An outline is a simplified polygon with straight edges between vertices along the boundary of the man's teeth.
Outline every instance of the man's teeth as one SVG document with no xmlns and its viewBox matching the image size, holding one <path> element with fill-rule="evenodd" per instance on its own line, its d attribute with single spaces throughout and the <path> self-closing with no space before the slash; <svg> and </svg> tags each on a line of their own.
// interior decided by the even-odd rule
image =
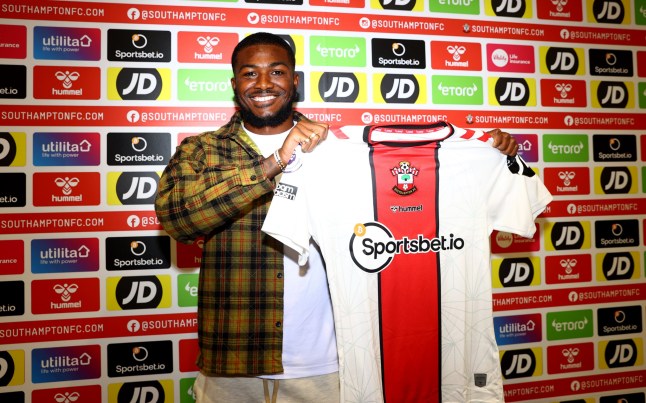
<svg viewBox="0 0 646 403">
<path fill-rule="evenodd" d="M 276 97 L 272 96 L 266 96 L 262 97 L 253 97 L 254 101 L 261 102 L 262 102 L 274 99 Z"/>
</svg>

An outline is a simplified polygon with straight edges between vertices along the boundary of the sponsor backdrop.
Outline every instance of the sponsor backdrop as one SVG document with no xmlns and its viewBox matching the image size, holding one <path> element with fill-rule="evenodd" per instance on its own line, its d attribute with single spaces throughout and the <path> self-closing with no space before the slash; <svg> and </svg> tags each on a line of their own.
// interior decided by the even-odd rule
<svg viewBox="0 0 646 403">
<path fill-rule="evenodd" d="M 231 117 L 230 52 L 245 34 L 266 29 L 282 35 L 296 49 L 300 88 L 299 109 L 309 117 L 334 124 L 423 123 L 447 120 L 464 127 L 505 129 L 517 137 L 523 157 L 534 166 L 556 199 L 537 221 L 539 231 L 533 240 L 495 232 L 492 237 L 495 324 L 508 401 L 644 402 L 646 386 L 644 355 L 646 197 L 646 0 L 284 0 L 127 2 L 10 0 L 0 4 L 0 396 L 1 402 L 190 402 L 196 350 L 196 288 L 201 245 L 178 245 L 161 230 L 152 208 L 159 176 L 175 147 L 184 137 L 219 126 Z"/>
</svg>

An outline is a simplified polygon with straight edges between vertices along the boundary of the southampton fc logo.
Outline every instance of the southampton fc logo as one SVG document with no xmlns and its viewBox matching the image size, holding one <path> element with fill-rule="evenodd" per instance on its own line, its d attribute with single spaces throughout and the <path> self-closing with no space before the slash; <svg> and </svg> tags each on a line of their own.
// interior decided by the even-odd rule
<svg viewBox="0 0 646 403">
<path fill-rule="evenodd" d="M 411 166 L 409 162 L 405 161 L 401 161 L 398 166 L 391 169 L 391 174 L 397 178 L 397 184 L 393 187 L 393 191 L 400 195 L 409 195 L 415 192 L 417 189 L 414 184 L 414 177 L 418 175 L 419 171 L 417 168 Z"/>
</svg>

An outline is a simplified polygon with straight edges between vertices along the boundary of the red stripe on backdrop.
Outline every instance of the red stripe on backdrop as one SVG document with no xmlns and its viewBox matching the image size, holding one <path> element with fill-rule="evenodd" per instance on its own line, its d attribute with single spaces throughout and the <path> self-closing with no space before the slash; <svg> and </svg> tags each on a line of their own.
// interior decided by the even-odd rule
<svg viewBox="0 0 646 403">
<path fill-rule="evenodd" d="M 390 403 L 413 401 L 440 401 L 441 380 L 440 359 L 440 317 L 439 262 L 435 254 L 423 253 L 398 253 L 389 267 L 380 273 L 380 321 L 383 377 L 385 400 Z M 436 142 L 426 146 L 421 159 L 418 148 L 394 148 L 376 144 L 372 152 L 376 219 L 389 228 L 397 241 L 405 237 L 416 240 L 421 235 L 428 240 L 437 237 L 437 185 Z M 398 182 L 398 176 L 393 174 L 392 169 L 400 167 L 401 161 L 406 161 L 419 172 L 404 190 Z M 423 205 L 423 210 L 415 213 L 396 214 L 391 207 L 401 205 Z M 402 191 L 411 193 L 403 196 Z M 422 229 L 420 222 L 425 223 Z"/>
</svg>

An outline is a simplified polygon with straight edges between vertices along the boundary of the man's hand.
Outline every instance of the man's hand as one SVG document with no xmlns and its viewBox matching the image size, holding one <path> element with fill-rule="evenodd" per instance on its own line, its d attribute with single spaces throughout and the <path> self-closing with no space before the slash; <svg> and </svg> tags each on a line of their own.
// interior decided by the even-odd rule
<svg viewBox="0 0 646 403">
<path fill-rule="evenodd" d="M 283 161 L 288 161 L 296 147 L 300 144 L 302 152 L 310 152 L 314 150 L 318 144 L 327 138 L 329 126 L 325 123 L 313 122 L 306 122 L 302 120 L 295 125 L 290 132 L 279 150 L 280 155 Z"/>
<path fill-rule="evenodd" d="M 492 146 L 498 149 L 502 153 L 509 156 L 513 156 L 517 155 L 518 145 L 516 141 L 513 136 L 506 132 L 504 132 L 499 129 L 494 129 L 486 133 L 492 136 L 493 140 Z"/>
</svg>

